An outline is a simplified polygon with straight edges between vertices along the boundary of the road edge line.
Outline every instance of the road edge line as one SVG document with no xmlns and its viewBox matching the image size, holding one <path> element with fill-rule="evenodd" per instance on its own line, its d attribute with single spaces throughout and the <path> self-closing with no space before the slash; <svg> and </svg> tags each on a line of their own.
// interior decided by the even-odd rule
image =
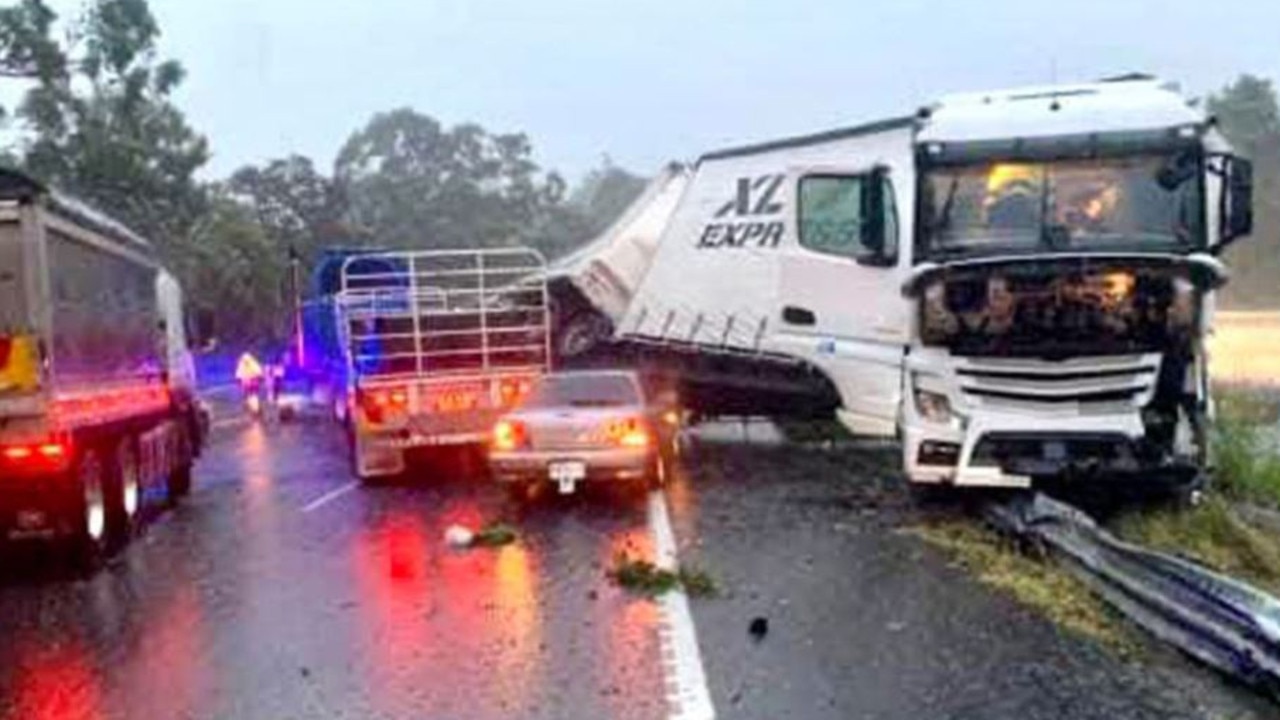
<svg viewBox="0 0 1280 720">
<path fill-rule="evenodd" d="M 314 511 L 350 492 L 356 489 L 360 484 L 356 481 L 351 481 L 346 484 L 332 490 L 313 500 L 305 505 L 301 508 L 301 513 L 309 513 Z"/>
<path fill-rule="evenodd" d="M 667 696 L 672 706 L 669 716 L 670 720 L 714 720 L 715 713 L 697 640 L 696 630 L 686 594 L 679 590 L 662 594 L 657 600 L 662 623 L 658 633 L 663 658 L 661 662 L 667 683 L 674 688 Z M 664 493 L 656 489 L 648 497 L 648 520 L 654 544 L 655 563 L 658 567 L 673 571 L 678 568 L 677 548 Z"/>
</svg>

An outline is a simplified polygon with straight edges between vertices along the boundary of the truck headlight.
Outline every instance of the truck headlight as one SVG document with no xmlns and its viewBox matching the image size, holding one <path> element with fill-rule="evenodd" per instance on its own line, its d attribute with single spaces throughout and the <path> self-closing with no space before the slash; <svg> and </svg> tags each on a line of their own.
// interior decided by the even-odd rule
<svg viewBox="0 0 1280 720">
<path fill-rule="evenodd" d="M 952 418 L 952 411 L 947 395 L 926 390 L 916 389 L 914 394 L 917 411 L 921 417 L 931 422 L 943 424 L 949 423 Z"/>
</svg>

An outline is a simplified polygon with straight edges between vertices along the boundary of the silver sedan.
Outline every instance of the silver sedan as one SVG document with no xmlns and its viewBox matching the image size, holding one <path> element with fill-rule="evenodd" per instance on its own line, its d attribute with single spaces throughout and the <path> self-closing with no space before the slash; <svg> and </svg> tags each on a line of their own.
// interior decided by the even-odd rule
<svg viewBox="0 0 1280 720">
<path fill-rule="evenodd" d="M 489 464 L 493 476 L 516 498 L 526 498 L 531 485 L 548 482 L 562 494 L 573 493 L 584 482 L 626 482 L 639 489 L 663 485 L 675 450 L 679 419 L 674 403 L 667 397 L 648 398 L 638 375 L 627 370 L 556 372 L 540 379 L 516 409 L 502 417 L 493 428 L 489 451 Z"/>
</svg>

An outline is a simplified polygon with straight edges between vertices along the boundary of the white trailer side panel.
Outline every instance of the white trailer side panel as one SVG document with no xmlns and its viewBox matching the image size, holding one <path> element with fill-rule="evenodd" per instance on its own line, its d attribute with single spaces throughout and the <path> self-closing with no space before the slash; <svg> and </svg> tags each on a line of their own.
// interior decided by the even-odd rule
<svg viewBox="0 0 1280 720">
<path fill-rule="evenodd" d="M 861 172 L 881 164 L 889 167 L 895 188 L 901 234 L 907 236 L 914 188 L 909 127 L 902 122 L 886 123 L 884 131 L 833 133 L 826 137 L 777 143 L 758 150 L 715 154 L 702 159 L 660 243 L 655 258 L 619 328 L 620 335 L 651 340 L 689 342 L 749 351 L 766 350 L 778 324 L 782 278 L 781 257 L 796 249 L 794 205 L 796 197 L 795 174 L 807 168 Z M 817 312 L 839 313 L 843 300 L 837 295 L 823 301 L 830 307 L 814 308 Z M 902 240 L 899 267 L 909 266 L 909 242 Z M 879 302 L 882 298 L 863 298 L 864 302 Z"/>
</svg>

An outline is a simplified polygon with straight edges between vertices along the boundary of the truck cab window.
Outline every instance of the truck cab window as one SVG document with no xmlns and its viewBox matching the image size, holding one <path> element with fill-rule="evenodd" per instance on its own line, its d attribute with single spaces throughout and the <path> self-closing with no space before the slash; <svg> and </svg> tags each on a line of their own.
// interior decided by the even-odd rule
<svg viewBox="0 0 1280 720">
<path fill-rule="evenodd" d="M 879 193 L 872 192 L 871 183 L 876 181 L 874 175 L 815 175 L 802 178 L 799 185 L 798 224 L 800 245 L 807 249 L 857 260 L 883 259 L 896 256 L 897 223 L 892 188 L 887 179 L 880 180 Z"/>
</svg>

